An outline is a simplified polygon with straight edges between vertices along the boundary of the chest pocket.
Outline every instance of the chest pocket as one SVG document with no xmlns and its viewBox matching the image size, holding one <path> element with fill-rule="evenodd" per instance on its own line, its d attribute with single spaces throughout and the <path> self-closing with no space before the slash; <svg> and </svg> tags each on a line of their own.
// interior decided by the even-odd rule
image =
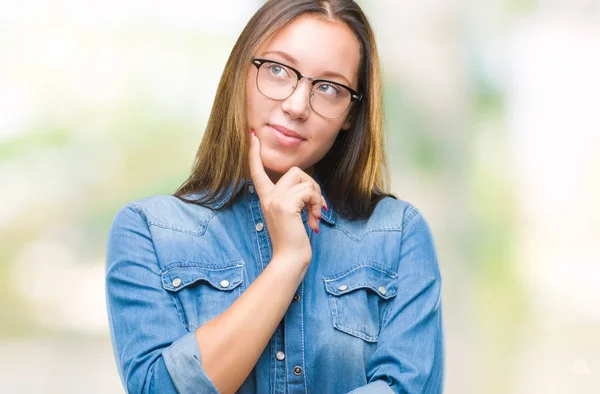
<svg viewBox="0 0 600 394">
<path fill-rule="evenodd" d="M 182 322 L 189 331 L 193 331 L 203 324 L 217 316 L 227 309 L 241 294 L 243 282 L 244 265 L 242 260 L 216 264 L 205 262 L 180 262 L 169 264 L 161 272 L 163 288 L 169 292 L 176 306 Z"/>
<path fill-rule="evenodd" d="M 323 278 L 329 301 L 334 328 L 369 342 L 377 342 L 380 328 L 380 322 L 384 320 L 388 307 L 396 295 L 398 287 L 397 274 L 385 267 L 372 263 L 365 263 L 333 275 Z"/>
</svg>

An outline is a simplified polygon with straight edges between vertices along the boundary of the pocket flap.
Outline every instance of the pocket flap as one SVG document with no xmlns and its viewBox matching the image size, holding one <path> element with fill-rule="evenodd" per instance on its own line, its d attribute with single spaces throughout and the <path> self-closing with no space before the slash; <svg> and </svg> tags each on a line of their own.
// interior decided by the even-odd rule
<svg viewBox="0 0 600 394">
<path fill-rule="evenodd" d="M 162 280 L 163 288 L 170 291 L 176 292 L 186 287 L 199 281 L 204 281 L 208 283 L 216 289 L 224 291 L 231 291 L 240 285 L 243 281 L 243 261 L 234 261 L 222 264 L 214 264 L 206 262 L 181 262 L 170 264 L 162 270 Z"/>
<path fill-rule="evenodd" d="M 326 291 L 333 296 L 340 296 L 358 289 L 363 288 L 370 289 L 384 299 L 388 299 L 394 297 L 397 292 L 397 274 L 385 267 L 372 263 L 357 266 L 338 274 L 329 276 L 323 278 L 326 286 Z"/>
</svg>

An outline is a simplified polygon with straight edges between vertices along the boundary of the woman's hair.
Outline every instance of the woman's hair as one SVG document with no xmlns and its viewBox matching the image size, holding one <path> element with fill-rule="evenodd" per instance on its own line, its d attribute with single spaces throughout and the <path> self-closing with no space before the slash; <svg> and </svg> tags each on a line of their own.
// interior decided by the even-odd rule
<svg viewBox="0 0 600 394">
<path fill-rule="evenodd" d="M 221 78 L 205 132 L 195 158 L 192 174 L 177 190 L 174 195 L 184 201 L 209 206 L 227 197 L 228 190 L 249 177 L 248 157 L 249 137 L 246 109 L 247 74 L 251 61 L 259 47 L 285 25 L 300 15 L 308 13 L 344 23 L 354 32 L 360 44 L 361 52 L 358 89 L 363 95 L 362 100 L 352 104 L 350 115 L 351 129 L 339 133 L 332 147 L 322 160 L 316 164 L 315 169 L 331 204 L 339 214 L 350 219 L 369 217 L 378 201 L 388 195 L 389 177 L 384 147 L 382 91 L 379 59 L 373 32 L 366 17 L 358 5 L 353 0 L 270 0 L 260 8 L 248 23 L 238 39 L 230 55 Z M 201 193 L 195 200 L 185 199 L 185 195 Z M 235 196 L 231 195 L 225 204 L 219 204 L 221 208 L 229 205 Z"/>
</svg>

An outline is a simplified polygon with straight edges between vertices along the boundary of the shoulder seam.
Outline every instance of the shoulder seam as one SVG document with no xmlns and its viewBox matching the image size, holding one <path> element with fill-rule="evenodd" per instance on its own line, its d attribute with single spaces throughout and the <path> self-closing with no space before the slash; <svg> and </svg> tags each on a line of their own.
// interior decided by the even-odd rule
<svg viewBox="0 0 600 394">
<path fill-rule="evenodd" d="M 183 233 L 193 236 L 197 237 L 201 237 L 204 233 L 206 229 L 208 223 L 218 212 L 215 210 L 208 208 L 207 209 L 211 212 L 206 216 L 206 220 L 204 224 L 202 224 L 198 230 L 184 228 L 167 224 L 160 221 L 148 218 L 142 207 L 135 201 L 126 204 L 130 207 L 144 218 L 148 226 L 148 227 L 152 226 L 165 229 Z"/>
<path fill-rule="evenodd" d="M 143 210 L 139 205 L 134 202 L 130 202 L 125 205 L 124 209 L 125 208 L 129 208 L 140 216 L 144 222 L 148 230 L 148 234 L 150 241 L 152 244 L 152 248 L 154 255 L 156 259 L 158 271 L 154 271 L 151 267 L 152 272 L 158 276 L 162 275 L 161 274 L 160 269 L 160 265 L 158 256 L 156 252 L 156 248 L 152 234 L 150 230 L 150 225 L 147 216 Z"/>
<path fill-rule="evenodd" d="M 403 216 L 402 226 L 401 226 L 403 231 L 412 221 L 416 216 L 420 215 L 420 211 L 415 207 L 411 204 L 409 204 Z"/>
</svg>

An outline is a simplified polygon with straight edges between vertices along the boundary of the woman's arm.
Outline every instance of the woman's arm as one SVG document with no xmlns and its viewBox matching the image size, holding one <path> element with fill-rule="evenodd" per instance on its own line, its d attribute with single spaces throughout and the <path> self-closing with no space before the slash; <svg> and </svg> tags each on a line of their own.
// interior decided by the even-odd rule
<svg viewBox="0 0 600 394">
<path fill-rule="evenodd" d="M 113 221 L 107 244 L 106 289 L 107 306 L 112 343 L 121 380 L 128 393 L 177 393 L 181 383 L 192 377 L 190 384 L 195 384 L 202 388 L 212 386 L 200 365 L 198 352 L 182 351 L 186 349 L 193 349 L 188 344 L 193 335 L 188 332 L 182 323 L 172 299 L 162 286 L 161 274 L 149 228 L 142 210 L 136 204 L 129 204 L 118 212 Z M 173 360 L 178 360 L 179 368 L 173 368 Z"/>
<path fill-rule="evenodd" d="M 301 218 L 301 211 L 305 206 L 309 213 L 308 224 L 318 232 L 318 222 L 321 217 L 321 207 L 326 205 L 318 184 L 308 175 L 298 168 L 290 169 L 274 184 L 265 172 L 260 156 L 260 142 L 252 131 L 249 155 L 250 172 L 257 192 L 273 246 L 273 259 L 267 267 L 244 293 L 223 313 L 199 328 L 196 332 L 204 369 L 221 393 L 233 393 L 239 388 L 251 371 L 287 310 L 294 294 L 303 279 L 311 259 L 312 253 L 309 240 Z"/>
<path fill-rule="evenodd" d="M 149 229 L 143 212 L 134 204 L 129 204 L 116 215 L 108 240 L 106 282 L 107 302 L 113 346 L 123 384 L 129 393 L 232 393 L 239 388 L 253 368 L 287 309 L 295 292 L 305 274 L 308 264 L 281 254 L 269 263 L 266 269 L 224 313 L 203 325 L 194 333 L 189 333 L 181 322 L 176 307 L 162 285 L 160 271 Z"/>
<path fill-rule="evenodd" d="M 368 363 L 367 374 L 369 384 L 352 391 L 351 394 L 374 393 L 438 394 L 443 392 L 444 366 L 445 353 L 441 301 L 441 280 L 437 257 L 429 226 L 423 217 L 415 208 L 411 207 L 406 211 L 401 243 L 401 256 L 399 266 L 398 292 L 384 318 L 380 332 L 377 348 Z"/>
<path fill-rule="evenodd" d="M 321 205 L 327 207 L 318 184 L 308 175 L 296 167 L 291 169 L 274 185 L 265 172 L 260 157 L 260 141 L 253 135 L 249 156 L 251 173 L 256 191 L 261 199 L 261 205 L 273 245 L 273 258 L 267 267 L 236 301 L 220 315 L 204 324 L 193 333 L 188 333 L 180 320 L 175 305 L 162 286 L 160 268 L 144 213 L 134 204 L 129 205 L 117 214 L 109 235 L 107 261 L 107 301 L 113 345 L 122 381 L 129 392 L 159 393 L 233 393 L 240 387 L 256 363 L 286 311 L 307 270 L 312 254 L 307 234 L 301 216 L 301 211 L 305 206 L 309 212 L 309 225 L 316 231 L 321 216 Z"/>
<path fill-rule="evenodd" d="M 256 363 L 288 308 L 295 292 L 304 277 L 308 264 L 294 261 L 292 257 L 275 257 L 252 284 L 225 312 L 198 328 L 196 332 L 204 369 L 221 393 L 233 393 L 240 387 Z"/>
</svg>

